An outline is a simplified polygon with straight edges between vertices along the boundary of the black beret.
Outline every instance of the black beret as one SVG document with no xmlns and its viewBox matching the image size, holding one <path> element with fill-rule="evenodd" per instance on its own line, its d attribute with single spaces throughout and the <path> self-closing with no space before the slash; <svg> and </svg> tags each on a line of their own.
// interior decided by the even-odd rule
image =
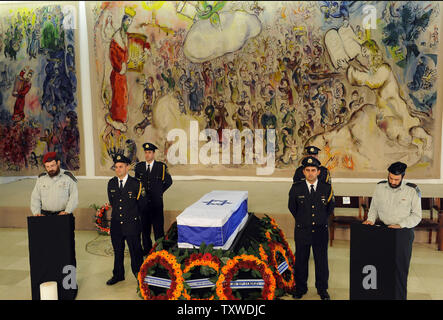
<svg viewBox="0 0 443 320">
<path fill-rule="evenodd" d="M 405 173 L 407 166 L 407 165 L 401 162 L 395 162 L 390 165 L 388 169 L 389 172 L 395 175 L 399 175 Z"/>
<path fill-rule="evenodd" d="M 305 146 L 306 154 L 313 155 L 317 155 L 318 153 L 321 149 L 317 148 L 319 147 L 313 146 L 307 146 L 306 148 Z"/>
<path fill-rule="evenodd" d="M 155 151 L 157 148 L 158 150 L 158 147 L 151 143 L 144 143 L 143 145 L 143 149 L 146 151 L 150 150 Z"/>
<path fill-rule="evenodd" d="M 302 164 L 304 168 L 310 166 L 319 168 L 321 166 L 321 162 L 317 159 L 315 157 L 309 156 L 305 158 L 304 158 L 302 162 Z"/>
<path fill-rule="evenodd" d="M 130 164 L 131 162 L 126 156 L 119 154 L 117 155 L 113 158 L 114 164 L 119 162 L 123 163 Z"/>
</svg>

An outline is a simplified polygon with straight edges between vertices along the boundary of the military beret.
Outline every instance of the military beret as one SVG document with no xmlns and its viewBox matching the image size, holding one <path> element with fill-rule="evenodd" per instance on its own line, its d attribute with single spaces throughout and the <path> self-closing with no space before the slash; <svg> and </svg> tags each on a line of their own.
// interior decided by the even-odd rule
<svg viewBox="0 0 443 320">
<path fill-rule="evenodd" d="M 313 155 L 317 155 L 318 153 L 321 149 L 317 148 L 319 147 L 313 146 L 307 146 L 306 148 L 305 146 L 306 154 Z"/>
<path fill-rule="evenodd" d="M 319 168 L 321 166 L 321 162 L 317 159 L 315 157 L 309 156 L 305 158 L 304 158 L 302 162 L 303 168 L 308 167 L 310 166 Z"/>
<path fill-rule="evenodd" d="M 143 149 L 146 151 L 150 150 L 155 151 L 157 148 L 158 150 L 158 147 L 151 143 L 144 143 L 143 145 Z"/>
<path fill-rule="evenodd" d="M 126 156 L 119 154 L 115 156 L 114 155 L 113 162 L 114 160 L 114 164 L 119 162 L 123 163 L 130 164 L 131 162 Z"/>
<path fill-rule="evenodd" d="M 50 162 L 54 160 L 56 161 L 59 160 L 57 156 L 56 152 L 49 152 L 45 154 L 43 158 L 43 164 L 47 162 Z"/>
<path fill-rule="evenodd" d="M 395 175 L 399 175 L 405 173 L 407 166 L 407 165 L 401 162 L 395 162 L 390 165 L 388 169 L 389 172 Z"/>
</svg>

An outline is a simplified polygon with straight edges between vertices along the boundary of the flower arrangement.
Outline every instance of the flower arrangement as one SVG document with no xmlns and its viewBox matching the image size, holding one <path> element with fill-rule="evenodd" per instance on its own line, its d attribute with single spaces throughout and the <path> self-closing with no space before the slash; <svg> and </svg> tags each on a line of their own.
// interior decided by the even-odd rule
<svg viewBox="0 0 443 320">
<path fill-rule="evenodd" d="M 271 270 L 267 265 L 267 264 L 255 256 L 243 254 L 230 259 L 223 268 L 216 284 L 216 292 L 220 300 L 239 300 L 239 297 L 234 296 L 230 285 L 236 274 L 242 269 L 258 271 L 264 282 L 261 298 L 265 300 L 273 300 L 276 287 L 276 281 Z"/>
<path fill-rule="evenodd" d="M 138 279 L 141 295 L 146 300 L 177 300 L 182 295 L 184 279 L 180 264 L 177 261 L 174 255 L 165 250 L 154 252 L 148 256 L 142 265 L 138 274 Z M 156 266 L 160 266 L 167 270 L 170 281 L 170 286 L 166 293 L 167 294 L 161 294 L 155 295 L 153 291 L 149 289 L 149 285 L 145 281 L 145 276 L 154 274 Z"/>
<path fill-rule="evenodd" d="M 202 274 L 203 275 L 209 276 L 212 270 L 215 275 L 215 279 L 218 276 L 222 262 L 217 256 L 209 252 L 203 253 L 194 253 L 190 255 L 190 257 L 185 260 L 183 272 L 183 276 L 185 280 L 190 279 L 192 275 L 191 272 L 193 269 L 200 268 L 198 275 Z M 191 297 L 190 292 L 191 288 L 185 288 L 183 293 L 183 297 L 187 300 L 214 300 L 214 294 L 211 294 L 209 297 L 201 299 Z"/>
<path fill-rule="evenodd" d="M 259 232 L 254 233 L 253 239 L 240 248 L 231 251 L 215 250 L 212 245 L 206 245 L 202 243 L 198 249 L 179 249 L 177 245 L 178 236 L 176 223 L 173 223 L 163 238 L 158 239 L 154 244 L 150 253 L 144 262 L 139 272 L 138 279 L 141 297 L 147 299 L 224 300 L 257 299 L 275 299 L 293 290 L 295 286 L 294 271 L 295 258 L 283 233 L 273 219 L 266 216 L 261 219 L 256 219 Z"/>
<path fill-rule="evenodd" d="M 292 292 L 295 288 L 295 281 L 294 270 L 292 265 L 287 256 L 288 248 L 283 247 L 280 243 L 275 242 L 271 242 L 269 245 L 271 252 L 270 259 L 263 261 L 268 261 L 270 265 L 274 267 L 275 271 L 274 276 L 276 277 L 277 283 L 279 288 L 283 289 L 287 292 Z M 287 268 L 284 272 L 280 272 L 279 267 L 281 259 L 278 259 L 280 255 L 283 259 L 283 261 L 287 264 Z"/>
<path fill-rule="evenodd" d="M 96 228 L 99 234 L 108 235 L 110 235 L 110 227 L 109 223 L 110 219 L 106 219 L 106 215 L 107 211 L 111 208 L 110 204 L 107 203 L 100 207 L 99 206 L 94 204 L 90 206 L 91 208 L 95 209 L 95 216 L 94 216 Z"/>
</svg>

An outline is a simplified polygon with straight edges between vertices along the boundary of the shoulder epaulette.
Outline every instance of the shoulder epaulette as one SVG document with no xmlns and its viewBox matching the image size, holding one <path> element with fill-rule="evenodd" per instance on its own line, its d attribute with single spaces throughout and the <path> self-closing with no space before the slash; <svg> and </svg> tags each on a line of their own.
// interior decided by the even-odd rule
<svg viewBox="0 0 443 320">
<path fill-rule="evenodd" d="M 407 182 L 406 185 L 412 187 L 413 188 L 417 188 L 417 185 L 413 183 Z"/>
<path fill-rule="evenodd" d="M 75 182 L 77 182 L 77 180 L 72 173 L 68 171 L 64 171 L 64 175 L 65 174 L 69 177 Z"/>
<path fill-rule="evenodd" d="M 416 184 L 408 182 L 407 181 L 406 185 L 415 189 L 415 190 L 419 196 L 420 198 L 421 196 L 421 192 L 419 188 Z"/>
<path fill-rule="evenodd" d="M 383 180 L 377 183 L 378 184 L 387 183 L 387 180 Z"/>
<path fill-rule="evenodd" d="M 44 172 L 42 173 L 38 176 L 39 178 L 46 175 L 48 173 Z"/>
</svg>

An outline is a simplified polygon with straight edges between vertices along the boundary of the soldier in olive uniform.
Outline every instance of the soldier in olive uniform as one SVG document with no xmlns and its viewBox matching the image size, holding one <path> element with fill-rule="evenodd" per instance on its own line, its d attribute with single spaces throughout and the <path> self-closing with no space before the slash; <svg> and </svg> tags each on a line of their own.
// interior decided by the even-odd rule
<svg viewBox="0 0 443 320">
<path fill-rule="evenodd" d="M 58 156 L 55 152 L 49 152 L 43 156 L 43 162 L 46 172 L 39 175 L 31 196 L 31 211 L 34 216 L 72 214 L 78 204 L 78 194 L 77 181 L 71 172 L 64 170 L 60 168 L 60 160 Z"/>
<path fill-rule="evenodd" d="M 143 260 L 140 237 L 141 229 L 140 208 L 142 204 L 142 183 L 128 174 L 130 161 L 128 158 L 122 155 L 117 155 L 114 159 L 114 163 L 116 176 L 109 180 L 107 189 L 109 202 L 112 207 L 111 225 L 110 230 L 111 240 L 114 251 L 114 266 L 112 278 L 107 281 L 107 285 L 112 285 L 120 281 L 124 280 L 125 275 L 124 266 L 124 259 L 125 239 L 127 243 L 131 259 L 131 268 L 136 279 Z"/>
<path fill-rule="evenodd" d="M 329 170 L 325 167 L 324 166 L 320 166 L 320 173 L 318 179 L 323 182 L 326 183 L 331 184 L 331 178 Z M 321 150 L 317 147 L 313 146 L 309 146 L 305 147 L 305 157 L 308 156 L 312 156 L 318 159 L 318 152 Z M 298 181 L 305 180 L 305 177 L 303 173 L 303 165 L 300 165 L 296 170 L 293 177 L 293 181 L 294 183 Z"/>
<path fill-rule="evenodd" d="M 296 290 L 293 296 L 298 299 L 302 297 L 307 291 L 308 267 L 311 245 L 313 250 L 315 265 L 316 289 L 322 300 L 329 300 L 330 297 L 327 291 L 329 274 L 327 248 L 328 250 L 328 219 L 334 208 L 334 197 L 331 185 L 323 182 L 318 179 L 321 164 L 315 157 L 309 156 L 302 161 L 305 180 L 294 182 L 290 190 L 288 207 L 295 220 L 295 228 L 294 235 L 296 251 L 295 256 L 296 260 L 295 271 Z"/>
<path fill-rule="evenodd" d="M 396 275 L 396 299 L 406 300 L 407 296 L 407 281 L 414 237 L 414 227 L 419 224 L 422 218 L 421 199 L 421 192 L 417 185 L 403 181 L 407 165 L 401 162 L 394 162 L 388 169 L 388 179 L 379 182 L 376 186 L 369 210 L 367 220 L 363 224 L 373 225 L 376 223 L 395 229 L 403 228 L 408 234 L 406 241 L 399 246 L 400 251 L 397 257 L 397 267 L 399 272 Z"/>
<path fill-rule="evenodd" d="M 139 162 L 135 167 L 135 176 L 143 185 L 146 192 L 146 199 L 144 208 L 141 215 L 142 219 L 142 233 L 143 255 L 147 255 L 152 248 L 151 233 L 151 226 L 153 227 L 155 240 L 156 240 L 164 236 L 164 223 L 163 200 L 163 194 L 172 184 L 172 179 L 168 171 L 165 163 L 155 160 L 155 150 L 158 149 L 153 143 L 145 143 L 143 146 L 145 153 L 145 157 L 146 161 Z"/>
</svg>

